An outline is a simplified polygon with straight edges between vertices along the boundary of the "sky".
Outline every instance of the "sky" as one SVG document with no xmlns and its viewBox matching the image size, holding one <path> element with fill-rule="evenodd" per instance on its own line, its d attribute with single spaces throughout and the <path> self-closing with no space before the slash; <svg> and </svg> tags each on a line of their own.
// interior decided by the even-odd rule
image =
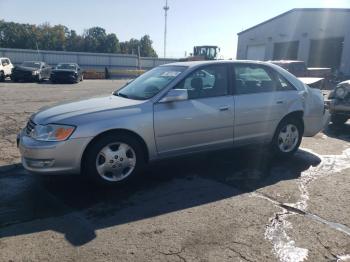
<svg viewBox="0 0 350 262">
<path fill-rule="evenodd" d="M 191 52 L 196 45 L 218 45 L 221 49 L 222 58 L 235 58 L 237 45 L 237 33 L 289 10 L 295 8 L 350 8 L 350 0 L 217 0 L 213 1 L 205 0 L 167 0 L 170 7 L 168 15 L 167 57 L 183 57 Z M 0 20 L 34 24 L 40 24 L 47 22 L 52 25 L 61 24 L 75 30 L 80 34 L 86 29 L 95 26 L 104 27 L 108 33 L 115 33 L 120 41 L 125 41 L 131 38 L 140 38 L 146 34 L 150 35 L 155 49 L 159 56 L 163 58 L 164 34 L 164 10 L 165 0 L 53 0 L 37 0 L 33 1 L 23 0 L 0 0 Z"/>
</svg>

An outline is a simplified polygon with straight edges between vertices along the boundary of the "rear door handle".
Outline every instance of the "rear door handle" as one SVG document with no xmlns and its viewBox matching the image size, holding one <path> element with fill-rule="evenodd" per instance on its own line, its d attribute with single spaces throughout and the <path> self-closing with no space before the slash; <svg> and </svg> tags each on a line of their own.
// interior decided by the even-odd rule
<svg viewBox="0 0 350 262">
<path fill-rule="evenodd" d="M 279 104 L 283 104 L 285 102 L 283 100 L 279 100 L 275 103 Z"/>
<path fill-rule="evenodd" d="M 227 105 L 223 106 L 222 106 L 218 109 L 221 111 L 225 111 L 229 110 L 229 106 Z"/>
</svg>

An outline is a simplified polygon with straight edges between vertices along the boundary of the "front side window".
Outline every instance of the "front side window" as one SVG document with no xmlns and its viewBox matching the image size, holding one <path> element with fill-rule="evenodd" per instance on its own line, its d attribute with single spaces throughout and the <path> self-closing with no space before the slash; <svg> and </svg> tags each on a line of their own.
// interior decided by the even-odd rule
<svg viewBox="0 0 350 262">
<path fill-rule="evenodd" d="M 174 88 L 181 89 L 187 89 L 188 93 L 189 99 L 194 99 L 212 97 L 223 96 L 228 95 L 228 86 L 227 69 L 226 65 L 216 65 L 212 66 L 208 66 L 197 70 L 192 73 L 187 77 L 177 86 Z"/>
<path fill-rule="evenodd" d="M 240 65 L 234 65 L 235 81 L 235 86 L 236 94 L 240 95 L 241 94 L 247 94 L 267 92 L 272 92 L 276 90 L 278 86 L 273 76 L 272 72 L 264 67 L 257 65 L 245 64 Z"/>
<path fill-rule="evenodd" d="M 160 66 L 149 71 L 145 73 L 128 84 L 119 91 L 114 93 L 115 95 L 127 98 L 139 100 L 146 100 L 154 96 L 166 87 L 174 80 L 183 72 L 188 68 L 184 66 Z"/>
</svg>

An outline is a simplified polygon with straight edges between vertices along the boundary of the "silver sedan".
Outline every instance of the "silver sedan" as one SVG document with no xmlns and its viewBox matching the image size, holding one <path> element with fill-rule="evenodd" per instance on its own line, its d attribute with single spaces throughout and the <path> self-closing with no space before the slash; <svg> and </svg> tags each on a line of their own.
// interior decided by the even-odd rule
<svg viewBox="0 0 350 262">
<path fill-rule="evenodd" d="M 255 144 L 267 144 L 273 153 L 281 157 L 291 156 L 298 148 L 303 136 L 313 136 L 323 128 L 329 119 L 320 90 L 311 89 L 285 70 L 273 64 L 253 61 L 197 61 L 171 64 L 160 66 L 149 71 L 109 96 L 58 105 L 43 109 L 32 116 L 18 137 L 18 143 L 22 158 L 23 166 L 32 173 L 43 174 L 84 174 L 101 184 L 120 184 L 136 177 L 147 163 L 160 159 L 198 152 Z"/>
</svg>

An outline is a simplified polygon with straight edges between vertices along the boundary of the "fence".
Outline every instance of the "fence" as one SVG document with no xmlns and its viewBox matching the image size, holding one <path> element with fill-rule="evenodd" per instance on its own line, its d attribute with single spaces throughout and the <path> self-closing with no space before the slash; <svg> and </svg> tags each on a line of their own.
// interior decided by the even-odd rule
<svg viewBox="0 0 350 262">
<path fill-rule="evenodd" d="M 35 60 L 40 61 L 44 61 L 50 65 L 53 66 L 59 63 L 64 62 L 78 63 L 83 69 L 102 70 L 106 67 L 111 70 L 116 69 L 137 69 L 141 68 L 146 70 L 162 64 L 172 63 L 177 61 L 177 59 L 167 59 L 157 58 L 141 57 L 140 59 L 135 55 L 112 54 L 102 53 L 72 52 L 39 50 L 21 49 L 0 48 L 0 57 L 8 57 L 13 64 L 20 64 L 24 61 L 31 61 Z"/>
</svg>

